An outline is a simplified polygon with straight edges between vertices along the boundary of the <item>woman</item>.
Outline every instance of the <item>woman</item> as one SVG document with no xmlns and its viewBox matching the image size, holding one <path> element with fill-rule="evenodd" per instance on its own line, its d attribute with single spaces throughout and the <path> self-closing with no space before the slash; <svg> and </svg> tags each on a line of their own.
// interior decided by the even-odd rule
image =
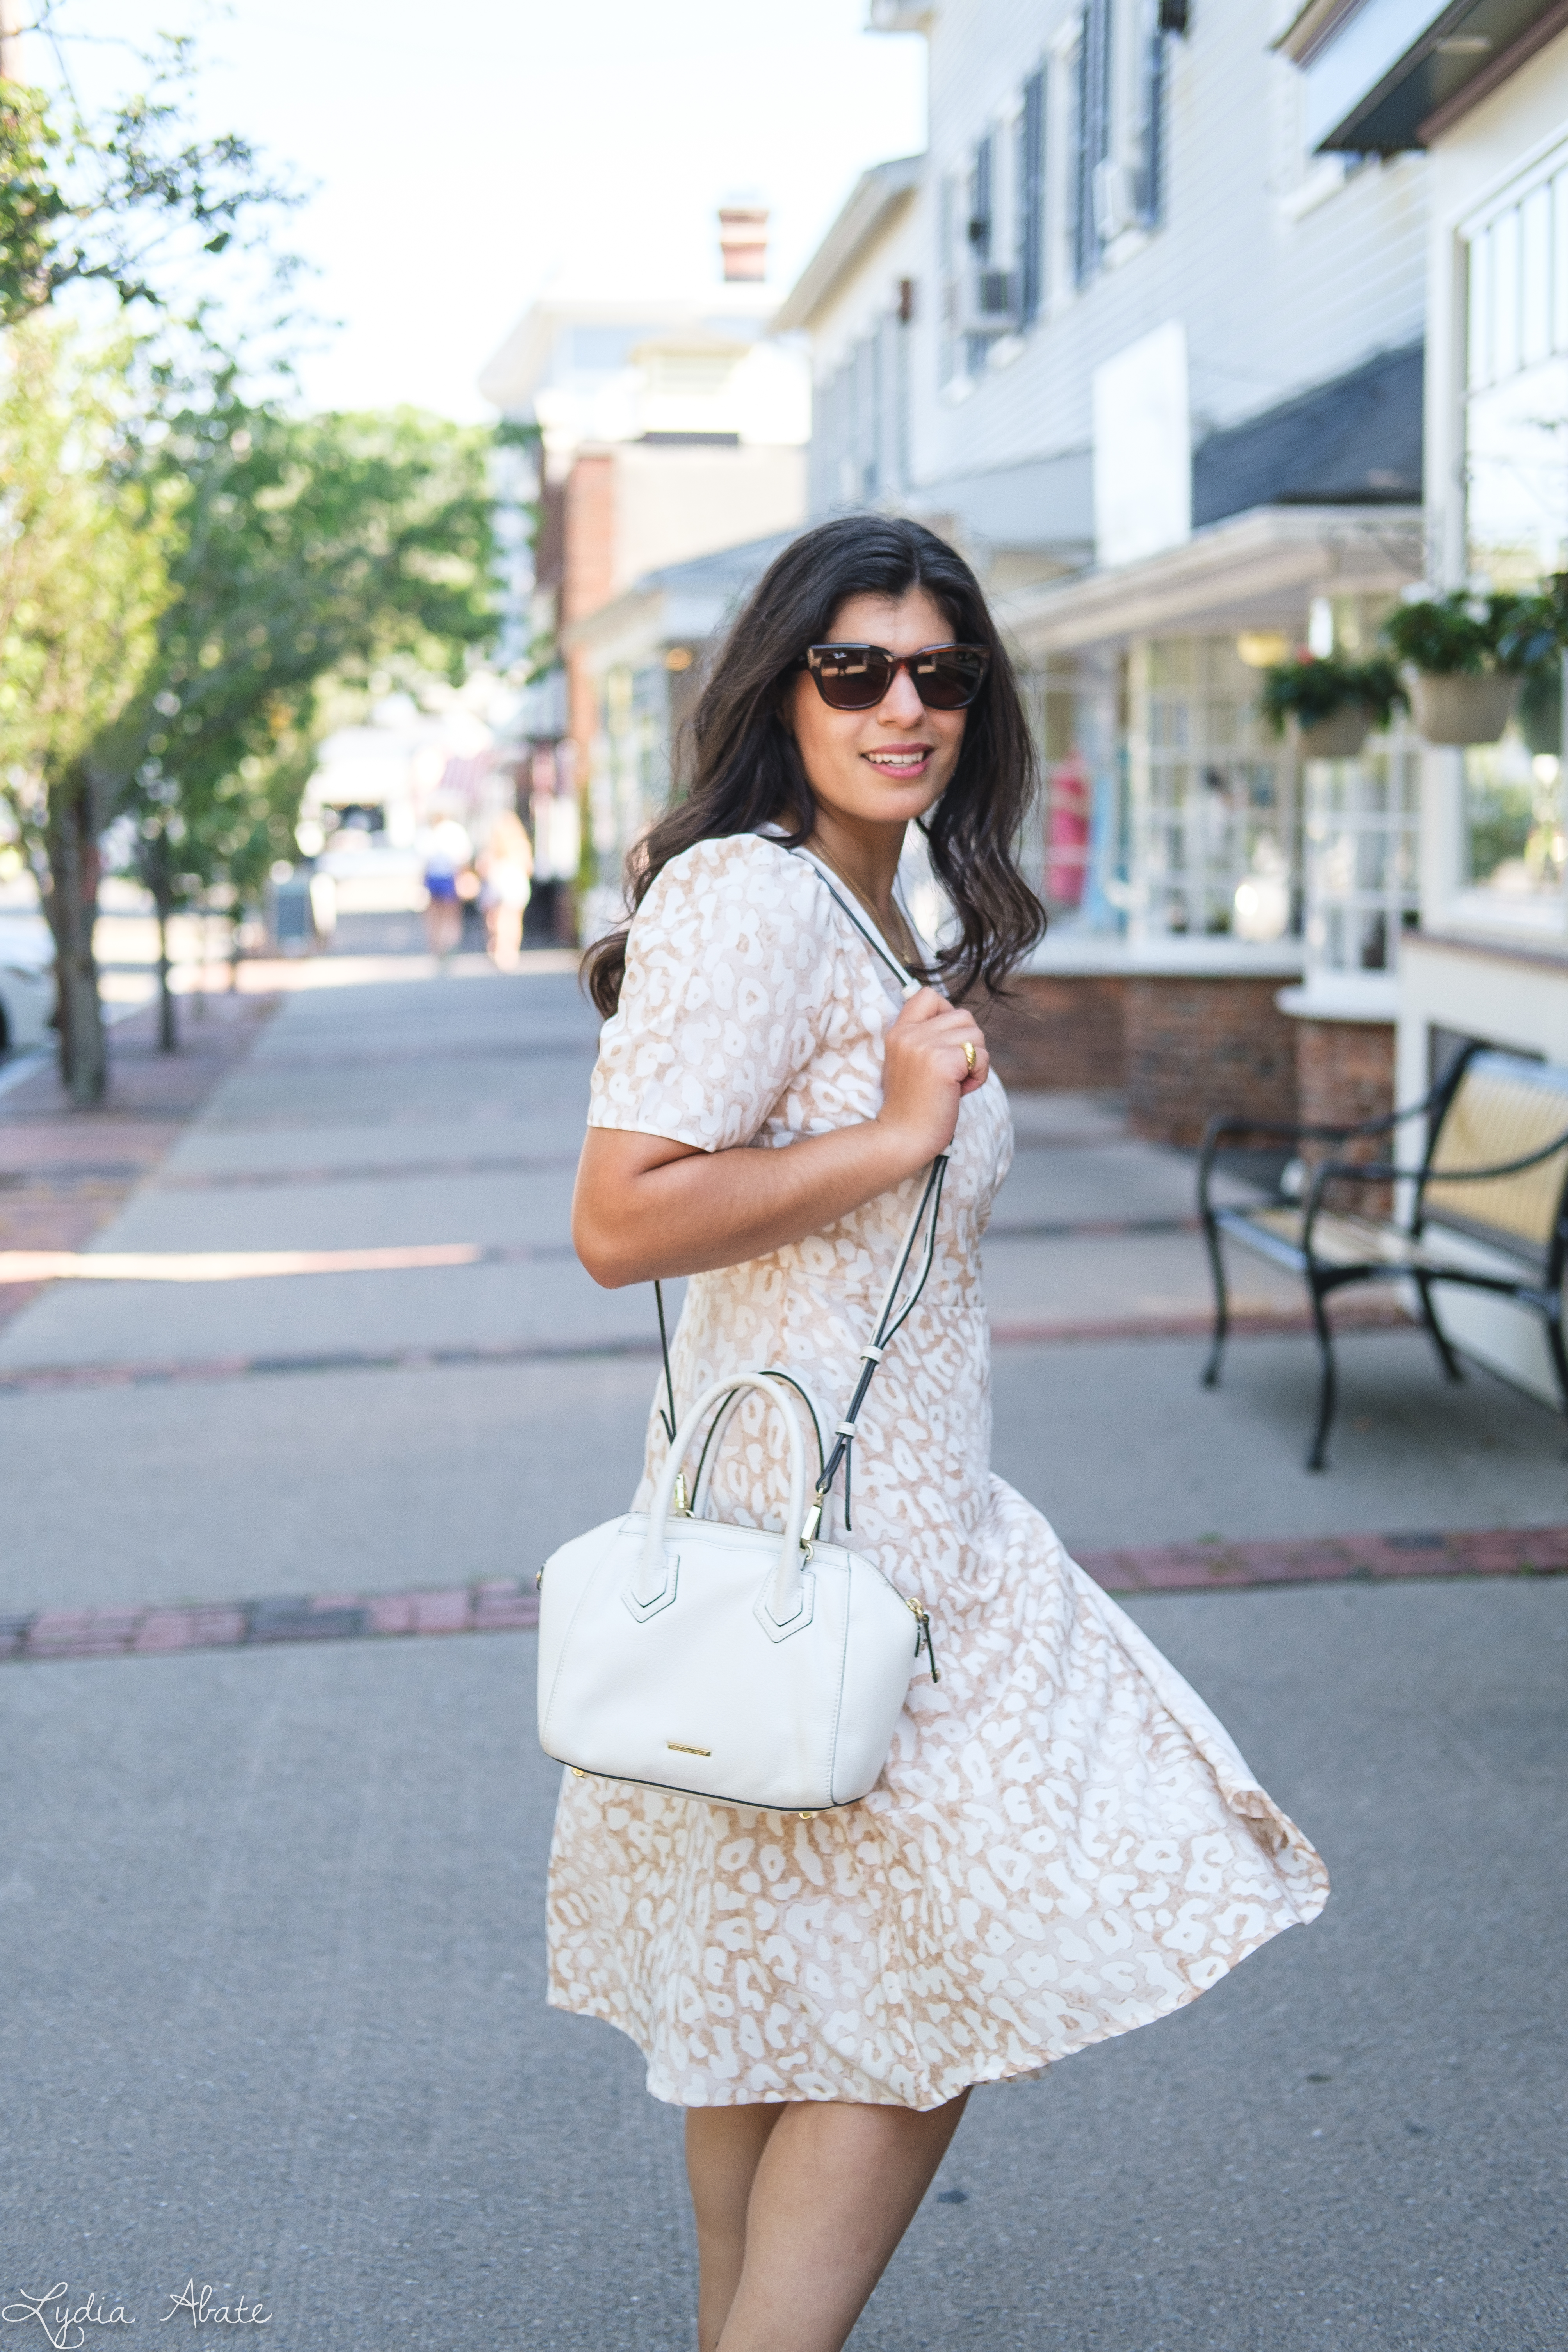
<svg viewBox="0 0 1568 2352">
<path fill-rule="evenodd" d="M 486 921 L 488 950 L 499 970 L 510 971 L 518 968 L 524 917 L 531 891 L 532 856 L 527 832 L 514 811 L 503 809 L 495 815 L 486 845 L 476 865 L 480 882 L 480 904 Z"/>
<path fill-rule="evenodd" d="M 989 1472 L 989 1360 L 977 1243 L 1011 1154 L 1010 1115 L 965 996 L 1000 984 L 1038 935 L 1044 917 L 1012 861 L 1035 771 L 1016 683 L 973 575 L 951 548 L 914 523 L 854 516 L 809 531 L 778 557 L 731 631 L 697 710 L 691 790 L 647 835 L 633 875 L 634 919 L 589 960 L 594 999 L 606 1014 L 574 1213 L 578 1254 L 602 1285 L 693 1276 L 673 1350 L 678 1402 L 744 1364 L 784 1366 L 838 1419 L 928 1162 L 951 1146 L 935 1268 L 861 1409 L 851 1541 L 931 1610 L 942 1679 L 915 1681 L 883 1776 L 863 1802 L 799 1820 L 586 1777 L 564 1779 L 551 1867 L 551 2000 L 617 2024 L 644 2048 L 653 2095 L 683 2105 L 699 2245 L 700 2352 L 837 2352 L 935 2173 L 973 2084 L 1017 2076 L 1187 2002 L 1273 1934 L 1320 1911 L 1327 1884 L 1319 1858 L 1254 1780 L 1218 1723 L 1128 1619 L 1068 1559 L 1045 1519 Z M 718 1517 L 778 1524 L 785 1486 L 779 1434 L 755 1395 L 739 1412 L 711 1488 Z M 929 984 L 906 999 L 867 929 L 909 964 L 927 958 L 895 890 L 909 824 L 921 824 L 954 919 Z M 656 1413 L 646 1466 L 656 1471 L 666 1443 Z"/>
<path fill-rule="evenodd" d="M 422 877 L 426 894 L 425 918 L 429 950 L 444 962 L 460 947 L 463 924 L 464 884 L 471 866 L 472 846 L 465 828 L 449 813 L 436 823 L 426 842 Z"/>
</svg>

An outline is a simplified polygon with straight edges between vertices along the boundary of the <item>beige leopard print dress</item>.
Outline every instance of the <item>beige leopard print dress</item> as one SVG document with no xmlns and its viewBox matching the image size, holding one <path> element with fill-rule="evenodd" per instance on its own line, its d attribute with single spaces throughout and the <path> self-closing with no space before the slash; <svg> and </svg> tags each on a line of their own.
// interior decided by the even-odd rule
<svg viewBox="0 0 1568 2352">
<path fill-rule="evenodd" d="M 649 2091 L 684 2106 L 822 2099 L 933 2108 L 971 2084 L 1020 2075 L 1186 2004 L 1282 1928 L 1314 1918 L 1328 1895 L 1321 1859 L 1260 1787 L 1215 1717 L 1123 1612 L 1068 1559 L 1042 1515 L 991 1473 L 988 1338 L 978 1244 L 1012 1153 L 1010 1112 L 995 1078 L 962 1103 L 928 1289 L 882 1363 L 861 1416 L 852 1500 L 853 1545 L 931 1610 L 942 1680 L 915 1679 L 881 1780 L 863 1801 L 805 1820 L 567 1773 L 558 1806 L 549 1888 L 550 2001 L 620 2027 L 646 2053 Z M 621 1007 L 603 1031 L 589 1122 L 716 1149 L 775 1148 L 875 1116 L 880 1103 L 881 1036 L 900 1008 L 897 984 L 806 859 L 752 834 L 702 843 L 664 868 L 634 921 Z M 816 1236 L 691 1282 L 672 1351 L 678 1405 L 743 1365 L 780 1364 L 813 1392 L 829 1427 L 841 1417 L 921 1180 L 914 1177 Z M 783 1436 L 754 1393 L 731 1423 L 710 1507 L 742 1525 L 783 1523 Z M 667 1441 L 655 1411 L 637 1507 L 646 1507 Z"/>
</svg>

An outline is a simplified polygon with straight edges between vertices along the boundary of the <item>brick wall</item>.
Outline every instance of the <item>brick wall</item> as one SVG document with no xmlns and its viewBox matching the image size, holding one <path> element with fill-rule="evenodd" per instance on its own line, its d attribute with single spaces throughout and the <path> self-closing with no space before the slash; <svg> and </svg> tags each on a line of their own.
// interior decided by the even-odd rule
<svg viewBox="0 0 1568 2352">
<path fill-rule="evenodd" d="M 1299 1116 L 1304 1122 L 1350 1126 L 1386 1116 L 1394 1109 L 1395 1030 L 1392 1024 L 1303 1020 L 1297 1023 Z M 1382 1156 L 1385 1141 L 1378 1140 L 1377 1156 Z"/>
<path fill-rule="evenodd" d="M 999 1076 L 1007 1087 L 1057 1090 L 1121 1090 L 1125 1081 L 1125 978 L 1120 975 L 1061 976 L 1024 975 L 1015 981 L 1008 998 L 975 1007 Z"/>
<path fill-rule="evenodd" d="M 1303 1026 L 1278 1011 L 1280 979 L 1099 974 L 1079 976 L 1026 975 L 1015 982 L 1011 998 L 976 1008 L 999 1075 L 1008 1087 L 1053 1090 L 1106 1090 L 1125 1094 L 1133 1129 L 1152 1140 L 1195 1145 L 1209 1114 L 1217 1108 L 1273 1120 L 1297 1118 L 1297 1030 Z"/>
<path fill-rule="evenodd" d="M 1346 1126 L 1384 1117 L 1394 1108 L 1395 1030 L 1393 1024 L 1304 1020 L 1298 1022 L 1299 1116 L 1303 1122 Z M 1332 1207 L 1371 1214 L 1388 1214 L 1394 1205 L 1391 1186 L 1346 1182 L 1333 1187 L 1329 1196 Z M 1341 1145 L 1304 1143 L 1302 1157 L 1310 1162 L 1329 1156 L 1342 1160 L 1386 1160 L 1393 1147 L 1393 1138 L 1386 1134 Z"/>
<path fill-rule="evenodd" d="M 1275 1000 L 1282 984 L 1279 978 L 1191 978 L 1164 975 L 1133 975 L 1126 982 L 1126 1092 L 1130 1122 L 1136 1133 L 1154 1140 L 1192 1147 L 1199 1141 L 1208 1116 L 1217 1110 L 1268 1119 L 1292 1120 L 1297 1115 L 1297 1024 L 1279 1012 Z"/>
<path fill-rule="evenodd" d="M 609 452 L 594 451 L 576 457 L 565 484 L 563 523 L 563 558 L 560 610 L 563 626 L 593 612 L 608 600 L 614 583 L 616 517 L 614 461 Z M 597 728 L 596 701 L 586 654 L 574 647 L 566 652 L 568 731 L 576 750 L 576 774 L 587 776 L 592 745 Z"/>
</svg>

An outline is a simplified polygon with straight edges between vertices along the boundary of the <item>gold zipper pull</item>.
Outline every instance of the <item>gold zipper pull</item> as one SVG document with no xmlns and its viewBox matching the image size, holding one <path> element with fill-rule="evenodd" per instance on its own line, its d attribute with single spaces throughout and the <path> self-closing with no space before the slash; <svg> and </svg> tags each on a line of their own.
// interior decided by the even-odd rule
<svg viewBox="0 0 1568 2352">
<path fill-rule="evenodd" d="M 915 1655 L 918 1660 L 923 1643 L 928 1657 L 931 1680 L 935 1685 L 941 1679 L 935 1658 L 930 1615 L 921 1601 L 902 1596 L 917 1622 L 917 1635 Z"/>
<path fill-rule="evenodd" d="M 690 1516 L 690 1507 L 684 1470 L 677 1473 L 672 1497 L 671 1510 L 673 1516 Z"/>
</svg>

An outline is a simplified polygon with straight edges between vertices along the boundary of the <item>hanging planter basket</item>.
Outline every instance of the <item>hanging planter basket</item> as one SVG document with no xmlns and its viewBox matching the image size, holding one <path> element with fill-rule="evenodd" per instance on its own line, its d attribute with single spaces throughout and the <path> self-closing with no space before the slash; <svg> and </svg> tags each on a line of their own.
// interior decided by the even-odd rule
<svg viewBox="0 0 1568 2352">
<path fill-rule="evenodd" d="M 1368 737 L 1378 722 L 1376 714 L 1364 703 L 1349 703 L 1310 724 L 1301 725 L 1299 731 L 1300 756 L 1307 760 L 1333 760 L 1359 756 Z"/>
<path fill-rule="evenodd" d="M 1495 671 L 1472 674 L 1442 675 L 1415 671 L 1409 679 L 1414 722 L 1417 731 L 1429 744 L 1453 746 L 1489 744 L 1499 740 L 1514 711 L 1521 683 L 1519 677 Z"/>
</svg>

